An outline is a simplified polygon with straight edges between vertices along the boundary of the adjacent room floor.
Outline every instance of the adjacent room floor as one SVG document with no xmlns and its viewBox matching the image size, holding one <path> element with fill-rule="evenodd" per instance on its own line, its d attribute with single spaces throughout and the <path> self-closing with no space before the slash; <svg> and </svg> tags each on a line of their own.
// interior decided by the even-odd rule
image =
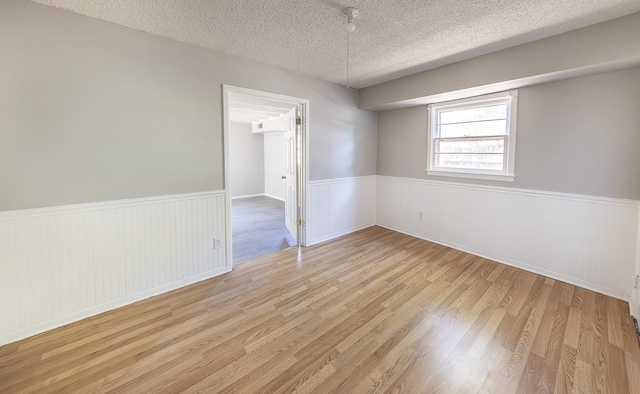
<svg viewBox="0 0 640 394">
<path fill-rule="evenodd" d="M 255 257 L 262 256 L 295 245 L 294 241 L 285 226 L 285 202 L 275 199 L 262 196 L 232 200 L 233 258 L 234 263 L 241 262 Z"/>
<path fill-rule="evenodd" d="M 424 393 L 605 392 L 626 393 L 640 390 L 640 351 L 627 303 L 591 291 L 379 227 L 373 227 L 303 250 L 302 262 L 297 261 L 297 248 L 290 248 L 237 265 L 232 272 L 0 348 L 0 392 L 107 392 L 122 393 L 163 392 L 288 393 L 292 392 L 337 393 L 396 392 Z"/>
</svg>

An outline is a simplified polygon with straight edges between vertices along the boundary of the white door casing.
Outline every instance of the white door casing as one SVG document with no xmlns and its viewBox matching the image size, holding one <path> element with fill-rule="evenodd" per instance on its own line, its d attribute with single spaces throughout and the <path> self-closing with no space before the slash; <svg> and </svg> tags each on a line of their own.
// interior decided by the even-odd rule
<svg viewBox="0 0 640 394">
<path fill-rule="evenodd" d="M 296 121 L 298 114 L 298 105 L 289 111 L 285 116 L 284 147 L 284 165 L 285 173 L 283 176 L 285 184 L 285 223 L 288 230 L 296 243 L 298 243 L 298 184 L 298 172 L 297 153 L 298 137 Z"/>
<path fill-rule="evenodd" d="M 303 225 L 297 227 L 298 232 L 294 231 L 297 243 L 306 247 L 306 230 L 305 221 L 307 214 L 308 195 L 307 190 L 309 186 L 309 157 L 308 153 L 309 147 L 310 121 L 311 113 L 309 100 L 301 98 L 223 84 L 222 89 L 223 135 L 223 151 L 224 167 L 223 178 L 225 193 L 225 242 L 226 266 L 230 271 L 233 266 L 231 209 L 231 196 L 229 192 L 230 171 L 229 148 L 229 131 L 230 127 L 229 106 L 229 98 L 231 94 L 239 94 L 247 96 L 279 101 L 297 105 L 302 124 L 298 127 L 299 133 L 296 137 L 298 141 L 297 151 L 298 162 L 297 205 L 298 218 Z"/>
</svg>

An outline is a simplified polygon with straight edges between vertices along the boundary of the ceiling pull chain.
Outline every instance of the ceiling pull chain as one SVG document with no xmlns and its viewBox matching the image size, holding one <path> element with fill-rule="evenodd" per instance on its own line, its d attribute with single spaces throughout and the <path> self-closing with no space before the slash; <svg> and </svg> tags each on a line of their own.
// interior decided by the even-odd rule
<svg viewBox="0 0 640 394">
<path fill-rule="evenodd" d="M 346 87 L 350 89 L 349 74 L 349 68 L 350 64 L 349 60 L 350 50 L 350 33 L 354 32 L 356 28 L 354 21 L 355 17 L 359 16 L 359 10 L 350 7 L 343 10 L 343 15 L 347 16 L 347 22 L 346 27 L 347 35 L 346 58 Z"/>
<path fill-rule="evenodd" d="M 347 33 L 347 56 L 346 61 L 347 65 L 346 76 L 346 84 L 347 88 L 350 88 L 349 79 L 349 49 L 350 39 L 350 35 L 351 34 Z"/>
</svg>

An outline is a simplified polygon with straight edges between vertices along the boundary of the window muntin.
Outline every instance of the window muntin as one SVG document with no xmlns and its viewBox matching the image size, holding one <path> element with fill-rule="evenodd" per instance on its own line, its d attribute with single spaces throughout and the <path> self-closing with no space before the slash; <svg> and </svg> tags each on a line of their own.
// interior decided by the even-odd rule
<svg viewBox="0 0 640 394">
<path fill-rule="evenodd" d="M 498 180 L 514 180 L 513 168 L 515 148 L 515 91 L 487 96 L 477 97 L 458 101 L 434 104 L 430 105 L 429 140 L 429 165 L 427 169 L 428 174 L 437 175 L 479 177 L 483 175 L 495 176 Z"/>
</svg>

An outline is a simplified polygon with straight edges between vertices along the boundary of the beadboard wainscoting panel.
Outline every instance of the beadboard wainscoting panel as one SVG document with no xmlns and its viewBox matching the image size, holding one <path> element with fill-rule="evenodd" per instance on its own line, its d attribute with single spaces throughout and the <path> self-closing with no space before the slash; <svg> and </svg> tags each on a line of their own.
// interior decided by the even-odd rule
<svg viewBox="0 0 640 394">
<path fill-rule="evenodd" d="M 231 267 L 225 266 L 225 205 L 224 192 L 203 192 L 186 194 L 6 212 L 0 214 L 0 345 L 8 343 L 118 307 L 193 283 L 229 271 Z M 214 239 L 220 239 L 221 248 L 214 248 Z"/>
<path fill-rule="evenodd" d="M 633 289 L 633 277 L 636 269 L 639 201 L 634 201 L 519 189 L 473 185 L 382 176 L 377 177 L 377 225 L 398 231 L 586 288 L 630 302 Z"/>
<path fill-rule="evenodd" d="M 638 229 L 636 245 L 636 264 L 634 280 L 635 280 L 634 289 L 634 294 L 631 300 L 631 307 L 632 315 L 636 317 L 636 319 L 640 321 L 640 209 L 639 209 L 637 221 L 638 221 Z"/>
<path fill-rule="evenodd" d="M 365 176 L 361 177 L 344 178 L 309 182 L 306 227 L 306 242 L 308 246 L 315 244 L 375 225 L 376 201 L 376 176 Z"/>
</svg>

